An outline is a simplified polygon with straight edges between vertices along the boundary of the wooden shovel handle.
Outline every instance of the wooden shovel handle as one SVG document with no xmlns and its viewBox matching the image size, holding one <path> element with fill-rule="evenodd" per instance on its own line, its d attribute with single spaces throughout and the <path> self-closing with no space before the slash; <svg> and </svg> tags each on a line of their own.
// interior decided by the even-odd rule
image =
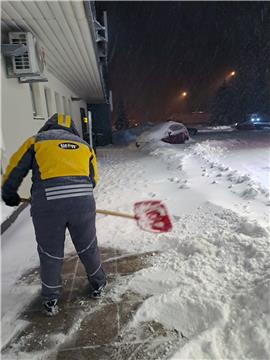
<svg viewBox="0 0 270 360">
<path fill-rule="evenodd" d="M 116 216 L 121 217 L 133 219 L 136 219 L 134 215 L 132 215 L 125 213 L 115 212 L 117 211 L 103 210 L 98 209 L 97 208 L 96 213 L 100 214 Z"/>
<path fill-rule="evenodd" d="M 100 214 L 116 216 L 121 217 L 133 219 L 136 219 L 134 215 L 131 215 L 126 213 L 122 213 L 114 211 L 106 210 L 97 209 L 96 212 L 96 213 Z M 31 198 L 21 198 L 21 202 L 25 202 L 29 203 L 31 202 Z"/>
</svg>

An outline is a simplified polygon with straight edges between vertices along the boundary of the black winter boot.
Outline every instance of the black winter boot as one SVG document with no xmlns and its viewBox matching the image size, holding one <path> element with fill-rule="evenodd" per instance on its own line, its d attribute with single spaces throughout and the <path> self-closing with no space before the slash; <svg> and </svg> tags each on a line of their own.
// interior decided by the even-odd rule
<svg viewBox="0 0 270 360">
<path fill-rule="evenodd" d="M 99 285 L 98 285 L 93 282 L 89 284 L 90 286 L 90 297 L 94 299 L 99 299 L 101 296 L 103 291 L 107 284 L 107 283 L 106 279 L 103 284 Z"/>
<path fill-rule="evenodd" d="M 57 306 L 58 299 L 52 299 L 48 300 L 44 300 L 43 303 L 44 308 L 46 315 L 51 316 L 52 316 L 56 315 L 59 311 L 58 304 Z"/>
</svg>

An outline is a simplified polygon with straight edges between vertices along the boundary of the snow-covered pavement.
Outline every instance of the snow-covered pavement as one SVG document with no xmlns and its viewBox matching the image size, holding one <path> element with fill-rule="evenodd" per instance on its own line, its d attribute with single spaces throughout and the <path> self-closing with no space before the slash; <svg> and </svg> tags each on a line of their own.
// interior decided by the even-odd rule
<svg viewBox="0 0 270 360">
<path fill-rule="evenodd" d="M 110 147 L 97 149 L 100 174 L 100 182 L 95 192 L 98 208 L 132 213 L 134 201 L 153 199 L 162 200 L 167 206 L 173 222 L 173 232 L 156 235 L 140 230 L 133 220 L 97 215 L 97 228 L 99 243 L 104 248 L 115 248 L 132 253 L 154 252 L 150 260 L 151 266 L 119 280 L 111 295 L 116 303 L 129 290 L 146 296 L 130 323 L 122 331 L 122 340 L 127 339 L 131 331 L 135 334 L 141 323 L 154 321 L 183 335 L 182 342 L 167 344 L 162 359 L 268 359 L 270 355 L 270 288 L 269 193 L 265 185 L 269 179 L 269 132 L 231 134 L 203 134 L 183 146 L 155 142 L 138 150 L 133 143 L 126 147 Z M 7 294 L 14 302 L 19 295 L 12 288 L 16 278 L 9 279 L 8 256 L 3 276 L 8 286 L 4 287 L 4 301 Z M 22 224 L 25 228 L 20 245 L 34 252 L 34 246 L 28 247 L 29 241 L 34 242 L 33 233 L 29 230 L 31 218 L 27 215 Z M 9 241 L 8 249 L 3 246 L 3 257 L 5 261 L 5 251 L 15 248 L 19 230 L 4 234 L 4 241 Z M 34 253 L 26 257 L 21 256 L 24 262 L 24 270 L 32 266 Z M 146 358 L 155 359 L 150 347 Z M 10 311 L 10 307 L 4 303 L 4 308 Z M 8 312 L 2 314 L 7 321 Z M 129 358 L 136 359 L 135 355 Z"/>
<path fill-rule="evenodd" d="M 269 194 L 265 186 L 269 178 L 263 170 L 269 166 L 269 133 L 252 134 L 254 137 L 249 145 L 250 135 L 241 133 L 239 138 L 221 139 L 205 140 L 201 135 L 198 140 L 187 145 L 172 145 L 160 143 L 152 143 L 140 151 L 132 147 L 121 149 L 110 148 L 100 151 L 101 169 L 101 183 L 97 191 L 98 206 L 116 210 L 132 212 L 132 204 L 136 201 L 152 198 L 164 201 L 170 210 L 174 225 L 172 233 L 156 235 L 143 232 L 136 228 L 135 224 L 122 219 L 98 218 L 99 239 L 103 246 L 114 246 L 134 252 L 156 250 L 160 251 L 160 256 L 154 257 L 151 268 L 139 271 L 119 288 L 115 289 L 117 297 L 129 289 L 145 295 L 151 295 L 138 310 L 130 327 L 139 327 L 140 322 L 153 320 L 161 323 L 169 329 L 173 328 L 182 333 L 188 338 L 185 345 L 178 349 L 167 347 L 167 354 L 174 359 L 223 359 L 248 358 L 267 359 L 270 355 L 270 280 L 269 261 L 270 257 L 269 228 Z M 253 170 L 257 167 L 263 171 L 262 183 L 253 171 L 245 172 L 246 168 Z M 235 158 L 238 154 L 242 154 L 238 164 Z M 256 153 L 256 161 L 250 156 L 251 152 Z"/>
<path fill-rule="evenodd" d="M 210 151 L 208 158 L 210 161 L 214 153 L 216 158 L 218 156 L 218 161 L 244 174 L 248 174 L 255 180 L 262 184 L 265 188 L 270 189 L 270 156 L 269 143 L 270 131 L 266 129 L 264 131 L 260 130 L 254 131 L 228 131 L 226 132 L 218 130 L 209 132 L 205 131 L 203 133 L 199 133 L 195 141 L 201 144 L 207 149 L 210 145 L 214 151 Z"/>
</svg>

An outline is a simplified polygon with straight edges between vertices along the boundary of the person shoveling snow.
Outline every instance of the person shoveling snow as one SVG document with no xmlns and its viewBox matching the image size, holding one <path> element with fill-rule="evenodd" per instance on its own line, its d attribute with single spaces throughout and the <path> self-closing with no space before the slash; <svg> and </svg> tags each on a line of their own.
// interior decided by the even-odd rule
<svg viewBox="0 0 270 360">
<path fill-rule="evenodd" d="M 24 177 L 32 169 L 32 188 L 31 213 L 34 226 L 40 261 L 40 273 L 42 285 L 42 295 L 44 308 L 47 314 L 52 315 L 58 312 L 57 302 L 60 295 L 61 283 L 61 272 L 64 256 L 65 230 L 68 228 L 77 252 L 85 268 L 89 282 L 89 292 L 91 297 L 98 298 L 106 284 L 106 275 L 102 268 L 99 250 L 97 243 L 95 223 L 95 201 L 93 195 L 93 190 L 97 181 L 97 170 L 95 153 L 86 142 L 81 139 L 71 118 L 62 114 L 54 114 L 44 125 L 35 136 L 29 138 L 12 157 L 4 175 L 2 189 L 2 197 L 7 206 L 17 206 L 22 201 L 17 191 Z"/>
</svg>

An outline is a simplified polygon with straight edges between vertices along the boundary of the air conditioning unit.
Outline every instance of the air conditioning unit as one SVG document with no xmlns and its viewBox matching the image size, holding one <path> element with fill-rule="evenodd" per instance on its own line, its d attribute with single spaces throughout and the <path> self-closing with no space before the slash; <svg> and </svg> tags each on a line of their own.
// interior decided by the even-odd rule
<svg viewBox="0 0 270 360">
<path fill-rule="evenodd" d="M 44 73 L 46 64 L 45 59 L 45 52 L 44 48 L 40 46 L 37 40 L 31 32 L 9 32 L 9 43 L 14 45 L 17 44 L 22 44 L 26 46 L 27 50 L 24 54 L 16 56 L 11 57 L 12 64 L 12 68 L 9 75 L 15 77 L 19 77 L 22 82 L 28 82 L 30 78 L 35 79 L 32 81 L 47 81 Z"/>
</svg>

